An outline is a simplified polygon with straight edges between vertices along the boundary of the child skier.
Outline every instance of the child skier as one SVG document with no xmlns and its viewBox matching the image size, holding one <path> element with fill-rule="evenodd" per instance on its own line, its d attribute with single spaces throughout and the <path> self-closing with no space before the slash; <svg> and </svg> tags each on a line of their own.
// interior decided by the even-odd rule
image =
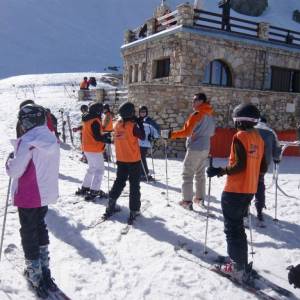
<svg viewBox="0 0 300 300">
<path fill-rule="evenodd" d="M 144 128 L 145 132 L 145 139 L 143 140 L 139 140 L 139 144 L 140 148 L 142 165 L 141 172 L 141 181 L 154 180 L 154 179 L 149 173 L 146 157 L 148 150 L 152 147 L 151 143 L 153 139 L 158 138 L 159 138 L 159 130 L 160 130 L 159 126 L 153 119 L 148 116 L 148 108 L 145 106 L 140 106 L 139 109 L 139 116 L 143 121 Z"/>
<path fill-rule="evenodd" d="M 233 114 L 233 118 L 235 126 L 238 131 L 233 138 L 228 166 L 224 168 L 209 167 L 207 170 L 208 177 L 228 175 L 221 199 L 222 210 L 224 218 L 224 230 L 227 242 L 227 249 L 230 259 L 228 263 L 223 266 L 222 271 L 230 275 L 240 281 L 247 281 L 251 273 L 250 265 L 248 265 L 248 258 L 247 239 L 243 222 L 243 217 L 247 214 L 248 208 L 253 197 L 257 190 L 259 174 L 267 172 L 267 167 L 264 156 L 264 142 L 260 135 L 254 127 L 259 120 L 260 114 L 258 109 L 253 104 L 241 104 L 234 109 Z"/>
<path fill-rule="evenodd" d="M 106 197 L 106 194 L 100 189 L 104 172 L 104 168 L 103 153 L 105 147 L 105 143 L 110 143 L 111 141 L 109 137 L 101 132 L 101 117 L 103 106 L 101 103 L 93 103 L 89 108 L 89 112 L 82 117 L 83 124 L 82 131 L 82 149 L 87 159 L 88 163 L 88 167 L 87 172 L 84 178 L 81 188 L 77 190 L 75 194 L 85 196 L 85 201 L 93 201 L 97 197 Z"/>
<path fill-rule="evenodd" d="M 59 150 L 59 144 L 57 138 L 49 130 L 46 125 L 46 111 L 43 107 L 33 104 L 28 104 L 20 108 L 18 116 L 18 121 L 23 133 L 21 137 L 14 141 L 14 154 L 12 154 L 6 164 L 7 174 L 13 178 L 12 188 L 11 192 L 14 205 L 18 207 L 19 218 L 21 227 L 20 232 L 22 245 L 25 256 L 26 269 L 25 274 L 29 282 L 41 298 L 47 298 L 48 294 L 47 290 L 55 291 L 57 288 L 51 277 L 51 273 L 49 267 L 49 253 L 48 248 L 49 240 L 47 226 L 44 219 L 48 210 L 48 204 L 55 202 L 58 197 Z"/>
<path fill-rule="evenodd" d="M 119 113 L 120 117 L 114 125 L 114 140 L 117 164 L 117 177 L 109 193 L 109 201 L 103 218 L 107 219 L 116 211 L 120 209 L 116 206 L 116 202 L 126 184 L 127 179 L 129 179 L 130 188 L 129 199 L 130 216 L 127 222 L 131 222 L 139 213 L 141 204 L 140 199 L 140 178 L 141 158 L 138 139 L 144 140 L 145 134 L 142 119 L 135 116 L 135 108 L 133 103 L 129 102 L 124 102 L 119 108 Z"/>
</svg>

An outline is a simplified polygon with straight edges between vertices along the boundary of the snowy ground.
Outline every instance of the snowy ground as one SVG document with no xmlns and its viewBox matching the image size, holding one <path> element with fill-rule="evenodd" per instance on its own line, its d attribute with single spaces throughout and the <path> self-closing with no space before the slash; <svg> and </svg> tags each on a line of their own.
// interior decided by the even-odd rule
<svg viewBox="0 0 300 300">
<path fill-rule="evenodd" d="M 80 185 L 87 166 L 79 161 L 80 153 L 65 144 L 61 149 L 60 188 L 60 197 L 56 205 L 50 208 L 47 219 L 51 242 L 50 246 L 52 271 L 57 283 L 72 299 L 89 300 L 103 300 L 126 299 L 130 300 L 185 299 L 254 299 L 256 298 L 215 274 L 198 266 L 206 259 L 203 255 L 205 228 L 205 211 L 199 207 L 199 214 L 183 210 L 177 203 L 180 199 L 181 173 L 182 162 L 178 160 L 168 160 L 170 207 L 166 207 L 165 160 L 155 158 L 156 184 L 141 183 L 142 206 L 149 206 L 137 221 L 134 229 L 122 237 L 119 231 L 124 227 L 128 213 L 128 188 L 120 198 L 119 203 L 124 209 L 109 221 L 91 229 L 86 228 L 104 212 L 106 201 L 100 201 L 96 203 L 86 203 L 74 196 L 74 192 Z M 274 214 L 274 186 L 266 191 L 267 205 L 266 216 L 267 228 L 263 229 L 255 227 L 253 231 L 253 238 L 255 254 L 254 259 L 255 268 L 268 279 L 292 291 L 300 299 L 300 290 L 295 290 L 288 284 L 286 266 L 300 263 L 300 201 L 299 188 L 300 158 L 285 156 L 280 167 L 279 185 L 288 197 L 279 192 L 278 197 L 278 224 L 272 221 Z M 12 88 L 12 83 L 17 81 L 25 86 L 29 84 L 26 76 L 0 81 L 0 131 L 2 139 L 0 154 L 2 165 L 0 172 L 0 203 L 1 229 L 8 182 L 4 167 L 5 160 L 11 149 L 8 138 L 14 138 L 17 109 L 18 105 L 25 97 L 22 90 L 16 99 L 16 90 Z M 35 79 L 44 83 L 36 91 L 36 102 L 49 108 L 58 116 L 58 110 L 62 107 L 69 111 L 74 125 L 78 123 L 80 103 L 66 94 L 63 85 L 53 84 L 58 81 L 57 76 L 40 76 Z M 208 255 L 226 254 L 226 248 L 220 204 L 220 198 L 225 178 L 212 178 L 212 211 L 217 217 L 209 220 Z M 35 299 L 27 287 L 25 281 L 18 271 L 4 257 L 0 263 L 0 299 Z M 14 207 L 9 206 L 4 248 L 11 243 L 20 244 L 18 216 Z M 173 249 L 179 243 L 185 243 L 194 252 L 188 256 L 190 260 L 179 257 Z M 115 168 L 110 165 L 110 187 L 115 177 Z M 267 187 L 272 183 L 272 172 L 266 175 Z M 218 165 L 227 163 L 222 159 L 215 159 L 213 164 Z M 107 172 L 101 189 L 107 190 Z M 68 79 L 61 75 L 60 81 L 65 83 Z M 32 97 L 28 89 L 26 98 Z"/>
</svg>

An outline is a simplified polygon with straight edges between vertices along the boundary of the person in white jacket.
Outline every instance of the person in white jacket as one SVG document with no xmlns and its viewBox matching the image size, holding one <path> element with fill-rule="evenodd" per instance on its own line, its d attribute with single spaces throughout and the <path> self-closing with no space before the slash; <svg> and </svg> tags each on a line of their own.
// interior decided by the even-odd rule
<svg viewBox="0 0 300 300">
<path fill-rule="evenodd" d="M 25 273 L 27 279 L 36 292 L 39 297 L 44 298 L 48 296 L 48 290 L 54 290 L 58 289 L 52 279 L 49 267 L 49 252 L 48 250 L 49 238 L 46 224 L 44 219 L 48 210 L 48 205 L 55 202 L 58 197 L 58 183 L 60 147 L 57 138 L 51 133 L 46 124 L 46 110 L 41 106 L 34 104 L 30 104 L 21 108 L 18 115 L 18 119 L 23 133 L 17 140 L 13 140 L 14 152 L 10 155 L 6 165 L 7 174 L 13 179 L 11 193 L 13 204 L 18 207 L 19 219 L 21 227 L 20 232 L 22 245 L 25 257 L 26 268 Z"/>
</svg>

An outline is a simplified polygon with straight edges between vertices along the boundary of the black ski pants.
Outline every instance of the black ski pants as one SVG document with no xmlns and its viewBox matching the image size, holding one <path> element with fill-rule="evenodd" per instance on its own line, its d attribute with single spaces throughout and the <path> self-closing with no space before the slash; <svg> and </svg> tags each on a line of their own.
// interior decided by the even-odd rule
<svg viewBox="0 0 300 300">
<path fill-rule="evenodd" d="M 147 176 L 149 173 L 149 171 L 146 158 L 147 153 L 148 149 L 149 148 L 144 147 L 140 147 L 141 158 L 142 162 L 141 167 L 141 176 L 145 176 L 145 172 L 146 174 Z M 143 168 L 144 165 L 144 169 Z M 143 170 L 145 169 L 145 171 Z"/>
<path fill-rule="evenodd" d="M 117 161 L 117 175 L 113 185 L 109 193 L 109 197 L 112 199 L 118 199 L 126 185 L 127 178 L 129 181 L 130 188 L 129 195 L 129 206 L 130 210 L 135 211 L 139 211 L 141 204 L 140 197 L 141 199 L 140 188 L 140 173 L 141 163 L 140 161 L 136 162 L 130 163 L 121 162 Z"/>
<path fill-rule="evenodd" d="M 20 229 L 21 241 L 26 260 L 34 260 L 39 258 L 39 247 L 45 245 L 49 245 L 49 238 L 48 233 L 47 226 L 44 220 L 48 210 L 48 206 L 45 206 L 37 208 L 18 208 L 19 218 L 20 223 L 21 227 Z"/>
<path fill-rule="evenodd" d="M 255 195 L 255 206 L 258 214 L 260 214 L 261 213 L 263 208 L 265 208 L 265 187 L 264 178 L 264 174 L 259 176 L 258 187 L 257 192 Z"/>
<path fill-rule="evenodd" d="M 247 214 L 248 208 L 253 197 L 253 194 L 234 193 L 228 192 L 223 191 L 221 199 L 222 210 L 224 218 L 224 231 L 226 236 L 227 246 L 227 250 L 229 257 L 241 267 L 245 267 L 248 263 L 248 253 L 247 238 L 243 222 L 243 217 Z"/>
</svg>

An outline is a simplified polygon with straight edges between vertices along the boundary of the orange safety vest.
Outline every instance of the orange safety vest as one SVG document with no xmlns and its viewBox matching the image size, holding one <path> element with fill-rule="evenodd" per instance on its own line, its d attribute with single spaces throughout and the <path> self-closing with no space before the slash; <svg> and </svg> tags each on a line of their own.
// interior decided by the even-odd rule
<svg viewBox="0 0 300 300">
<path fill-rule="evenodd" d="M 98 118 L 94 118 L 85 122 L 83 122 L 82 135 L 82 151 L 87 152 L 97 152 L 101 153 L 104 151 L 105 145 L 104 143 L 97 141 L 94 139 L 91 126 L 94 121 L 98 122 L 101 129 L 101 123 L 99 119 Z"/>
<path fill-rule="evenodd" d="M 83 90 L 88 89 L 88 81 L 82 81 L 80 84 L 80 89 L 85 89 Z"/>
<path fill-rule="evenodd" d="M 135 125 L 132 121 L 128 121 L 124 123 L 122 120 L 118 120 L 114 125 L 114 142 L 116 154 L 116 160 L 122 162 L 137 162 L 141 160 L 140 150 L 138 140 L 138 138 L 133 135 L 133 129 Z"/>
<path fill-rule="evenodd" d="M 103 127 L 102 126 L 103 131 L 108 132 L 109 132 L 113 131 L 113 127 L 112 114 L 109 112 L 107 112 L 104 116 L 102 123 Z"/>
<path fill-rule="evenodd" d="M 239 193 L 244 193 L 253 194 L 257 192 L 259 174 L 260 172 L 260 167 L 264 152 L 264 142 L 257 130 L 252 130 L 250 131 L 239 131 L 234 135 L 233 139 L 237 138 L 241 142 L 245 149 L 247 154 L 246 168 L 241 172 L 232 175 L 228 175 L 225 186 L 224 191 L 228 192 Z M 235 157 L 234 148 L 232 142 L 229 160 L 229 166 L 235 164 Z"/>
</svg>

